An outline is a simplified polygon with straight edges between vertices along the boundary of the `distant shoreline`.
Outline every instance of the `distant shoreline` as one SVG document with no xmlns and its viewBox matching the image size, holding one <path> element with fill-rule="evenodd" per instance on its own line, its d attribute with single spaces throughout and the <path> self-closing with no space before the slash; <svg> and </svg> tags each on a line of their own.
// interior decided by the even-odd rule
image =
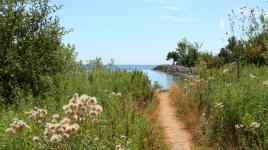
<svg viewBox="0 0 268 150">
<path fill-rule="evenodd" d="M 152 70 L 156 71 L 160 71 L 168 74 L 175 75 L 187 75 L 196 74 L 196 68 L 194 67 L 186 67 L 178 65 L 174 65 L 162 64 L 163 65 L 158 65 L 153 68 Z"/>
</svg>

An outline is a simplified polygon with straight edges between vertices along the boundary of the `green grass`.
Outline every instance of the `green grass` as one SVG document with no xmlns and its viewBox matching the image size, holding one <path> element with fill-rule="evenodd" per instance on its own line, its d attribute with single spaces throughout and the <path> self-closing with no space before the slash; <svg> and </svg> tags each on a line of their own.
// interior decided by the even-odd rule
<svg viewBox="0 0 268 150">
<path fill-rule="evenodd" d="M 268 85 L 264 85 L 263 82 L 268 80 L 268 67 L 262 67 L 258 68 L 254 66 L 244 66 L 241 70 L 241 77 L 238 81 L 236 74 L 236 65 L 227 65 L 219 69 L 210 69 L 212 70 L 202 69 L 199 76 L 209 82 L 207 83 L 198 83 L 197 78 L 189 79 L 186 83 L 187 86 L 185 87 L 184 96 L 187 97 L 191 104 L 191 109 L 199 113 L 199 118 L 202 132 L 198 139 L 200 143 L 209 145 L 218 149 L 268 149 Z M 251 127 L 253 122 L 260 123 L 260 128 Z M 257 78 L 251 78 L 250 74 L 255 75 Z M 241 125 L 245 127 L 234 127 L 237 125 Z M 215 78 L 209 80 L 211 77 Z"/>
<path fill-rule="evenodd" d="M 154 89 L 150 84 L 148 77 L 141 72 L 137 71 L 129 72 L 121 70 L 112 71 L 106 70 L 95 71 L 88 73 L 81 71 L 76 72 L 63 77 L 58 77 L 60 81 L 57 87 L 53 87 L 42 97 L 34 98 L 30 95 L 26 96 L 21 95 L 17 98 L 19 102 L 15 105 L 2 109 L 0 113 L 0 150 L 11 150 L 18 149 L 22 150 L 39 149 L 62 149 L 66 150 L 81 149 L 104 150 L 111 149 L 115 149 L 116 145 L 120 145 L 126 149 L 167 149 L 162 141 L 160 135 L 156 132 L 154 127 L 149 124 L 146 112 L 150 107 Z M 61 119 L 66 116 L 62 108 L 63 105 L 67 103 L 74 93 L 85 94 L 96 97 L 99 103 L 103 108 L 103 113 L 95 120 L 91 118 L 87 118 L 85 123 L 74 122 L 80 125 L 79 131 L 69 138 L 64 139 L 58 143 L 52 143 L 44 140 L 44 132 L 46 123 L 50 122 L 53 114 L 59 114 Z M 16 134 L 12 135 L 5 134 L 5 132 L 14 117 L 25 121 L 31 127 L 28 129 L 24 129 Z M 24 114 L 35 106 L 47 109 L 48 115 L 42 121 L 42 123 L 36 123 Z M 121 97 L 110 96 L 112 92 L 118 92 L 123 93 Z M 140 114 L 136 111 L 135 107 L 142 107 L 145 113 Z M 37 136 L 41 139 L 36 142 L 32 141 L 33 136 Z"/>
</svg>

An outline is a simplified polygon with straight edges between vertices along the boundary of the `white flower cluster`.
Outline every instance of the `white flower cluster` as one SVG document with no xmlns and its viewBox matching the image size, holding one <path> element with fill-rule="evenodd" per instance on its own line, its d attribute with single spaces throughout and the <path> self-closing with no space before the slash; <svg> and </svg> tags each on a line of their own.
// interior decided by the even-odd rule
<svg viewBox="0 0 268 150">
<path fill-rule="evenodd" d="M 44 134 L 45 140 L 53 143 L 57 143 L 61 141 L 64 137 L 67 138 L 68 138 L 79 130 L 79 125 L 77 124 L 71 124 L 71 120 L 69 118 L 65 118 L 60 121 L 61 122 L 56 121 L 56 117 L 55 119 L 54 117 L 51 123 L 47 123 L 46 126 Z"/>
<path fill-rule="evenodd" d="M 34 109 L 30 110 L 31 111 L 24 113 L 29 116 L 29 118 L 33 119 L 34 120 L 39 120 L 43 118 L 47 115 L 47 111 L 45 109 L 37 108 L 39 107 L 34 107 Z"/>
<path fill-rule="evenodd" d="M 25 128 L 29 128 L 29 126 L 23 121 L 16 118 L 13 118 L 13 122 L 11 123 L 9 128 L 6 129 L 6 133 L 9 134 L 13 134 L 17 133 L 17 131 L 22 129 Z"/>
<path fill-rule="evenodd" d="M 206 79 L 210 80 L 214 80 L 214 77 L 211 76 Z"/>
<path fill-rule="evenodd" d="M 115 150 L 121 150 L 128 149 L 127 146 L 128 148 L 131 143 L 131 139 L 130 139 L 126 136 L 125 135 L 121 135 L 120 137 L 123 142 L 124 140 L 124 144 L 121 145 L 121 144 L 116 145 Z"/>
<path fill-rule="evenodd" d="M 40 140 L 41 139 L 37 136 L 33 136 L 32 141 L 35 142 Z"/>
<path fill-rule="evenodd" d="M 223 72 L 225 74 L 229 72 L 229 70 L 228 69 L 224 69 Z"/>
<path fill-rule="evenodd" d="M 97 99 L 98 98 L 85 95 L 81 95 L 79 98 L 78 94 L 75 94 L 71 100 L 70 98 L 69 104 L 63 106 L 63 109 L 68 116 L 72 119 L 83 121 L 83 119 L 84 121 L 86 116 L 97 117 L 103 112 L 103 110 L 102 106 L 97 104 Z"/>
<path fill-rule="evenodd" d="M 265 81 L 261 84 L 265 85 L 268 85 L 268 79 L 267 81 Z"/>
<path fill-rule="evenodd" d="M 198 76 L 189 75 L 185 77 L 187 78 L 183 79 L 191 84 L 189 85 L 203 84 L 209 83 L 208 82 L 208 81 L 204 79 L 203 80 L 200 76 L 196 75 Z"/>
<path fill-rule="evenodd" d="M 119 92 L 112 92 L 111 95 L 117 97 L 121 97 L 123 95 Z"/>
<path fill-rule="evenodd" d="M 223 108 L 224 106 L 222 102 L 220 102 L 216 104 L 215 107 L 218 108 Z"/>
<path fill-rule="evenodd" d="M 244 127 L 245 126 L 241 124 L 237 124 L 236 123 L 235 128 L 239 129 Z"/>
<path fill-rule="evenodd" d="M 229 83 L 225 86 L 227 87 L 231 87 L 232 85 L 233 84 Z"/>
<path fill-rule="evenodd" d="M 256 129 L 260 128 L 261 126 L 261 124 L 257 122 L 252 122 L 250 126 L 251 128 Z"/>
<path fill-rule="evenodd" d="M 250 78 L 252 79 L 256 79 L 258 77 L 252 74 L 250 74 Z"/>
<path fill-rule="evenodd" d="M 124 150 L 124 149 L 119 143 L 117 146 L 116 144 L 115 150 Z"/>
</svg>

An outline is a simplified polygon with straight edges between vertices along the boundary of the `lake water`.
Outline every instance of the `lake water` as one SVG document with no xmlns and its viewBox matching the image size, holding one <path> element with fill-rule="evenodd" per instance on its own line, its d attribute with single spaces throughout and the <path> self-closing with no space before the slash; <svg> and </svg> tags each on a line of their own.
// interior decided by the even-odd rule
<svg viewBox="0 0 268 150">
<path fill-rule="evenodd" d="M 118 67 L 123 69 L 132 70 L 140 70 L 147 74 L 152 83 L 157 82 L 158 82 L 163 89 L 168 88 L 171 84 L 175 82 L 179 82 L 183 80 L 182 79 L 180 76 L 175 76 L 161 72 L 157 71 L 153 71 L 152 68 L 153 68 L 157 65 L 115 65 Z"/>
</svg>

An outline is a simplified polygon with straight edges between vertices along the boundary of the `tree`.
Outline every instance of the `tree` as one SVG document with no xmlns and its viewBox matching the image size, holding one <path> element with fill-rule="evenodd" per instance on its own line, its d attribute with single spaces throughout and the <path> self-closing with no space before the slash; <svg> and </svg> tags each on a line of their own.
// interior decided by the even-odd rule
<svg viewBox="0 0 268 150">
<path fill-rule="evenodd" d="M 179 57 L 177 52 L 173 51 L 174 52 L 169 52 L 167 55 L 166 61 L 167 60 L 169 60 L 167 61 L 172 60 L 172 64 L 174 65 L 176 61 L 177 63 L 178 57 Z"/>
<path fill-rule="evenodd" d="M 198 50 L 199 50 L 201 46 L 202 45 L 196 42 L 193 44 L 189 42 L 186 38 L 183 38 L 182 40 L 178 42 L 177 46 L 176 51 L 178 55 L 178 59 L 177 62 L 178 64 L 190 67 L 194 66 L 195 62 L 196 63 L 198 56 Z"/>
<path fill-rule="evenodd" d="M 219 52 L 218 56 L 223 58 L 225 63 L 229 63 L 232 62 L 237 61 L 238 57 L 237 59 L 238 56 L 236 55 L 238 55 L 236 51 L 235 52 L 235 47 L 236 47 L 238 42 L 236 38 L 233 36 L 228 39 L 228 44 L 223 48 L 221 48 L 220 53 Z"/>
<path fill-rule="evenodd" d="M 59 19 L 52 14 L 61 7 L 49 5 L 49 0 L 5 0 L 0 2 L 0 93 L 5 99 L 5 103 L 12 103 L 16 97 L 20 94 L 19 91 L 23 89 L 23 93 L 31 94 L 35 97 L 37 97 L 44 93 L 44 88 L 48 80 L 43 80 L 49 78 L 53 79 L 55 75 L 66 72 L 73 66 L 75 65 L 75 60 L 74 47 L 70 46 L 66 46 L 61 43 L 62 36 L 68 32 L 59 24 Z"/>
</svg>

